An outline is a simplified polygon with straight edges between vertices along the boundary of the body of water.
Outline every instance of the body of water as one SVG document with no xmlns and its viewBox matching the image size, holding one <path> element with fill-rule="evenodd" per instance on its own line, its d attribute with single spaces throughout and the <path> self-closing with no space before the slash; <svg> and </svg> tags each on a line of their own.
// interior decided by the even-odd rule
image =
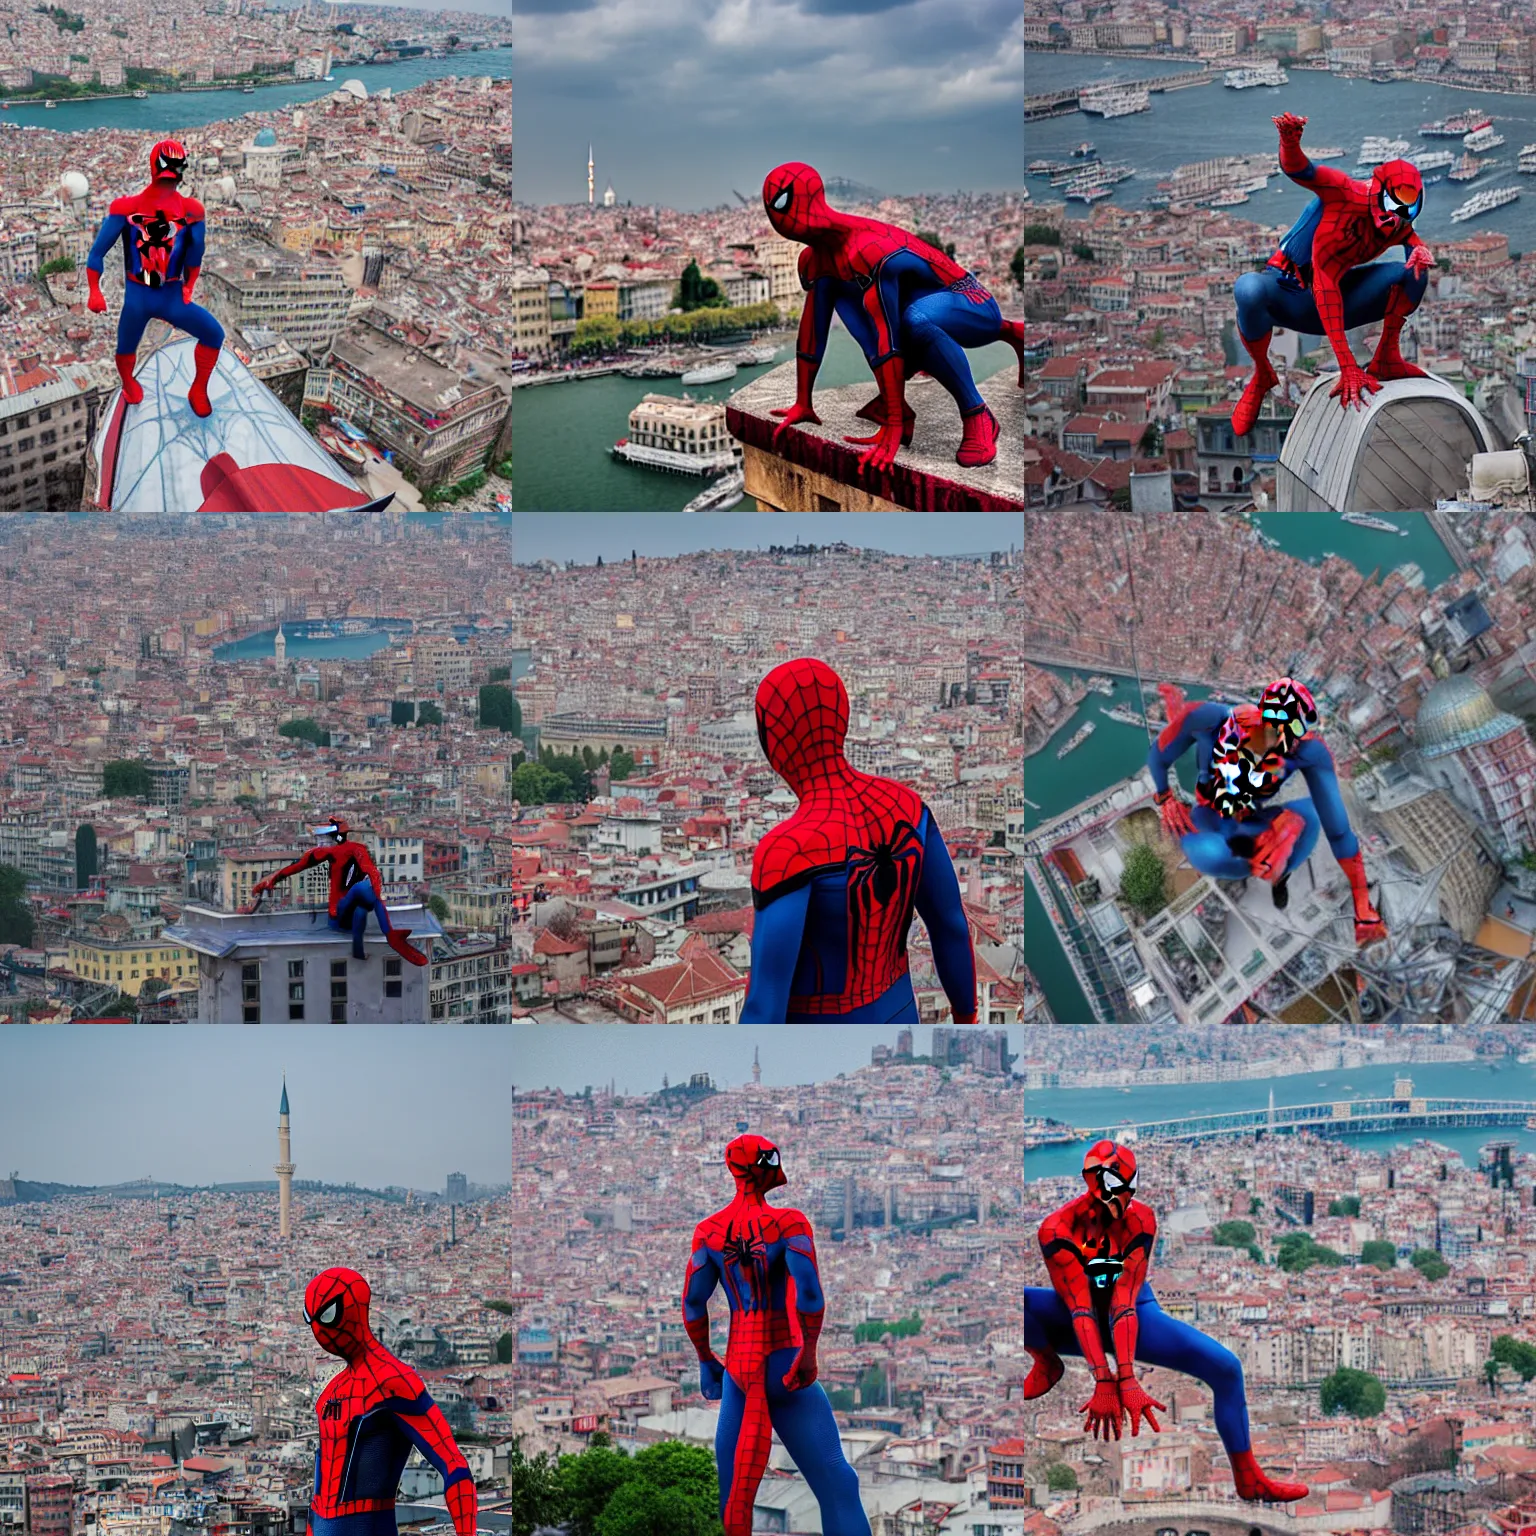
<svg viewBox="0 0 1536 1536">
<path fill-rule="evenodd" d="M 1513 250 L 1536 250 L 1536 183 L 1515 171 L 1520 148 L 1536 140 L 1536 97 L 1477 92 L 1417 82 L 1382 84 L 1340 78 L 1326 72 L 1292 69 L 1287 87 L 1233 91 L 1219 83 L 1152 96 L 1150 111 L 1107 121 L 1080 112 L 1026 125 L 1026 158 L 1064 159 L 1084 139 L 1093 141 L 1104 161 L 1130 163 L 1138 174 L 1114 188 L 1113 202 L 1139 207 L 1176 166 L 1228 154 L 1274 152 L 1279 145 L 1271 117 L 1289 110 L 1309 118 L 1303 145 L 1344 147 L 1347 157 L 1327 163 L 1363 178 L 1355 163 L 1363 140 L 1372 134 L 1409 140 L 1411 153 L 1421 149 L 1461 150 L 1458 140 L 1420 138 L 1419 125 L 1482 105 L 1507 141 L 1488 158 L 1489 166 L 1473 184 L 1437 183 L 1426 188 L 1425 209 L 1414 226 L 1430 244 L 1490 231 L 1508 234 Z M 1026 90 L 1186 71 L 1195 63 L 1026 54 Z M 1236 218 L 1288 226 L 1306 207 L 1311 195 L 1278 173 L 1246 204 L 1226 211 Z M 1514 184 L 1533 195 L 1464 224 L 1451 225 L 1449 214 L 1477 190 Z M 1044 202 L 1060 198 L 1042 179 L 1029 178 L 1031 195 Z M 1070 218 L 1086 217 L 1088 204 L 1067 203 Z"/>
<path fill-rule="evenodd" d="M 1380 1065 L 1247 1081 L 1135 1087 L 1127 1089 L 1033 1090 L 1026 1095 L 1027 1114 L 1054 1118 L 1077 1128 L 1101 1127 L 1122 1122 L 1141 1123 L 1190 1115 L 1264 1108 L 1273 1090 L 1276 1107 L 1390 1096 L 1395 1077 L 1411 1077 L 1416 1095 L 1434 1098 L 1478 1098 L 1536 1101 L 1536 1068 L 1501 1062 L 1496 1068 L 1485 1064 Z M 1536 1151 L 1536 1132 L 1503 1127 L 1409 1132 L 1352 1138 L 1350 1146 L 1379 1149 L 1427 1138 L 1454 1150 L 1473 1166 L 1480 1147 L 1492 1140 L 1515 1140 L 1524 1151 Z M 1027 1180 L 1079 1173 L 1085 1143 L 1029 1149 L 1024 1158 Z M 1141 1195 L 1156 1207 L 1164 1197 L 1159 1189 L 1156 1152 L 1147 1153 Z"/>
<path fill-rule="evenodd" d="M 609 449 L 628 432 L 628 414 L 647 392 L 721 402 L 771 367 L 795 355 L 792 337 L 779 348 L 774 364 L 741 368 L 733 379 L 711 386 L 685 386 L 677 378 L 633 379 L 617 374 L 518 389 L 513 407 L 513 451 L 516 506 L 519 512 L 586 510 L 679 511 L 710 483 L 709 478 L 652 470 L 614 459 Z M 873 379 L 862 351 L 839 323 L 834 325 L 817 382 L 818 391 L 868 381 L 873 394 Z M 1002 343 L 968 353 L 974 376 L 983 380 L 1014 360 L 1010 349 Z M 794 400 L 793 380 L 786 382 L 785 406 Z"/>
<path fill-rule="evenodd" d="M 513 50 L 501 47 L 439 59 L 424 56 L 376 66 L 334 66 L 332 83 L 309 81 L 259 87 L 248 96 L 240 88 L 182 92 L 151 93 L 146 99 L 89 99 L 63 101 L 51 111 L 40 102 L 15 102 L 0 115 L 0 122 L 43 127 L 61 132 L 89 132 L 101 129 L 122 129 L 157 133 L 230 120 L 250 112 L 266 112 L 323 98 L 351 77 L 361 80 L 371 96 L 386 87 L 397 93 L 442 76 L 511 75 Z"/>
<path fill-rule="evenodd" d="M 1146 761 L 1149 743 L 1146 730 L 1105 718 L 1099 711 L 1119 703 L 1141 708 L 1135 681 L 1117 677 L 1113 698 L 1090 692 L 1042 750 L 1025 759 L 1025 795 L 1038 809 L 1025 806 L 1027 830 L 1135 773 Z M 1409 537 L 1397 537 L 1343 523 L 1335 513 L 1262 515 L 1258 521 L 1264 532 L 1280 540 L 1286 554 L 1317 561 L 1325 550 L 1349 560 L 1364 576 L 1411 561 L 1420 566 L 1432 587 L 1454 574 L 1455 566 L 1426 516 L 1405 514 L 1392 520 L 1409 529 Z M 1026 957 L 1061 1023 L 1087 1023 L 1092 1017 L 1055 932 L 1032 886 L 1025 886 Z M 1092 721 L 1097 728 L 1091 737 L 1059 761 L 1055 751 L 1082 724 Z M 1178 766 L 1186 796 L 1193 791 L 1193 754 L 1187 754 Z M 1092 668 L 1052 668 L 1059 676 L 1088 675 Z M 1204 690 L 1191 688 L 1190 697 L 1204 697 Z"/>
</svg>

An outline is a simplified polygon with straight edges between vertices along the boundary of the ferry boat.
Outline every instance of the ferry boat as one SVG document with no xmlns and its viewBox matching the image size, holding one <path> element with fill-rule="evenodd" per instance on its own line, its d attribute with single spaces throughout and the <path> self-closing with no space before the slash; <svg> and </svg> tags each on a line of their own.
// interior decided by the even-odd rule
<svg viewBox="0 0 1536 1536">
<path fill-rule="evenodd" d="M 1423 137 L 1452 137 L 1461 138 L 1468 133 L 1490 125 L 1492 121 L 1491 115 L 1482 109 L 1474 107 L 1451 117 L 1422 124 L 1418 132 Z"/>
<path fill-rule="evenodd" d="M 1211 200 L 1211 207 L 1216 208 L 1223 208 L 1239 206 L 1245 204 L 1250 200 L 1247 192 L 1239 188 L 1229 188 L 1215 195 Z"/>
<path fill-rule="evenodd" d="M 744 497 L 744 470 L 738 465 L 688 502 L 683 509 L 684 512 L 700 512 L 710 510 L 728 510 L 738 504 Z"/>
<path fill-rule="evenodd" d="M 1536 144 L 1530 144 L 1521 149 L 1517 168 L 1519 172 L 1526 174 L 1536 174 Z"/>
<path fill-rule="evenodd" d="M 148 95 L 147 91 L 143 89 L 135 89 L 132 93 L 132 99 L 139 100 L 147 99 Z"/>
<path fill-rule="evenodd" d="M 629 435 L 619 440 L 610 451 L 615 458 L 644 467 L 701 476 L 727 474 L 741 465 L 741 446 L 726 430 L 724 404 L 697 401 L 687 394 L 679 396 L 648 394 L 628 413 Z"/>
<path fill-rule="evenodd" d="M 736 361 L 727 359 L 687 370 L 681 376 L 681 382 L 685 385 L 707 385 L 725 381 L 734 377 L 737 371 Z"/>
<path fill-rule="evenodd" d="M 1225 87 L 1236 90 L 1283 86 L 1289 83 L 1289 75 L 1276 61 L 1261 66 L 1226 70 L 1222 81 Z"/>
<path fill-rule="evenodd" d="M 1422 150 L 1407 156 L 1421 173 L 1446 170 L 1456 163 L 1456 156 L 1453 152 L 1445 150 Z"/>
<path fill-rule="evenodd" d="M 1088 677 L 1085 685 L 1089 690 L 1104 696 L 1109 697 L 1113 695 L 1116 683 L 1112 677 L 1095 674 Z"/>
<path fill-rule="evenodd" d="M 1101 708 L 1099 713 L 1116 722 L 1144 729 L 1148 726 L 1145 715 L 1122 703 L 1120 703 L 1108 708 Z"/>
<path fill-rule="evenodd" d="M 44 103 L 45 109 L 53 109 L 57 107 L 57 102 L 52 99 L 46 99 Z"/>
<path fill-rule="evenodd" d="M 248 84 L 242 87 L 242 94 L 255 94 L 255 87 Z"/>
<path fill-rule="evenodd" d="M 736 354 L 737 366 L 757 366 L 770 363 L 774 360 L 777 352 L 776 348 L 772 346 L 747 347 Z"/>
<path fill-rule="evenodd" d="M 1516 186 L 1489 188 L 1475 194 L 1468 201 L 1452 212 L 1450 216 L 1452 223 L 1461 223 L 1507 205 L 1519 199 L 1521 192 Z"/>
<path fill-rule="evenodd" d="M 1330 146 L 1315 148 L 1309 145 L 1305 147 L 1308 157 L 1315 162 L 1320 162 L 1346 158 L 1347 150 L 1341 146 Z"/>
<path fill-rule="evenodd" d="M 1389 160 L 1404 157 L 1410 148 L 1409 141 L 1402 139 L 1392 139 L 1374 135 L 1367 137 L 1362 145 L 1358 162 L 1359 166 L 1374 166 Z"/>
<path fill-rule="evenodd" d="M 1096 147 L 1091 141 L 1084 141 L 1071 151 L 1071 157 L 1079 160 L 1091 158 L 1096 158 Z"/>
<path fill-rule="evenodd" d="M 1113 195 L 1113 188 L 1100 181 L 1080 186 L 1069 186 L 1065 192 L 1065 197 L 1069 200 L 1081 201 L 1090 205 Z"/>
<path fill-rule="evenodd" d="M 1485 163 L 1469 152 L 1465 152 L 1457 161 L 1454 167 L 1446 173 L 1449 182 L 1464 183 L 1477 179 L 1485 167 Z"/>
<path fill-rule="evenodd" d="M 1086 114 L 1103 116 L 1106 120 L 1149 110 L 1150 104 L 1149 95 L 1146 88 L 1105 85 L 1080 92 L 1078 100 L 1079 109 Z"/>
<path fill-rule="evenodd" d="M 1094 733 L 1097 727 L 1095 722 L 1089 721 L 1082 724 L 1064 744 L 1057 749 L 1056 756 L 1058 760 L 1065 758 L 1068 754 L 1075 750 L 1090 736 Z"/>
<path fill-rule="evenodd" d="M 1485 125 L 1464 136 L 1463 144 L 1466 149 L 1476 153 L 1487 153 L 1501 146 L 1506 142 L 1505 137 L 1490 125 Z"/>
<path fill-rule="evenodd" d="M 1382 532 L 1391 533 L 1404 537 L 1409 536 L 1409 530 L 1384 519 L 1367 513 L 1355 511 L 1348 511 L 1341 514 L 1341 520 L 1352 525 Z"/>
</svg>

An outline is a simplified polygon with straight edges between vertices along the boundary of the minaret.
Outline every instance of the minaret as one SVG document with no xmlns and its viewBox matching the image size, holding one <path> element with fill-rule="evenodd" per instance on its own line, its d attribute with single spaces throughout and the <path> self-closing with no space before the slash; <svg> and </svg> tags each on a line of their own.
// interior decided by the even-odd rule
<svg viewBox="0 0 1536 1536">
<path fill-rule="evenodd" d="M 281 624 L 278 628 L 274 643 L 274 651 L 276 668 L 280 671 L 285 667 L 287 643 Z"/>
<path fill-rule="evenodd" d="M 752 1072 L 754 1086 L 760 1086 L 761 1080 L 761 1072 L 758 1049 L 755 1045 L 754 1050 L 754 1060 Z"/>
<path fill-rule="evenodd" d="M 292 1179 L 295 1168 L 291 1158 L 289 1110 L 289 1103 L 284 1080 L 280 1105 L 278 1131 L 279 1161 L 274 1170 L 278 1176 L 279 1188 L 279 1237 L 285 1240 L 290 1237 Z"/>
<path fill-rule="evenodd" d="M 594 173 L 594 164 L 592 146 L 589 141 L 589 158 L 587 164 L 587 181 L 589 206 L 594 206 L 594 190 L 595 186 Z"/>
</svg>

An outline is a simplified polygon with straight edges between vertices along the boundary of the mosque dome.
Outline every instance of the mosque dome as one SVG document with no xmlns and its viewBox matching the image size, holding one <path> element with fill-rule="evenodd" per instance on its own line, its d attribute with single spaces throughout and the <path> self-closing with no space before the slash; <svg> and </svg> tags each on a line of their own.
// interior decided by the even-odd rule
<svg viewBox="0 0 1536 1536">
<path fill-rule="evenodd" d="M 87 197 L 89 190 L 89 182 L 87 177 L 79 171 L 70 170 L 63 173 L 60 179 L 60 186 L 70 199 L 77 201 Z"/>
<path fill-rule="evenodd" d="M 1524 727 L 1518 719 L 1498 708 L 1484 688 L 1469 673 L 1460 673 L 1439 681 L 1429 690 L 1418 712 L 1414 730 L 1415 743 L 1424 757 L 1435 758 L 1498 739 Z"/>
<path fill-rule="evenodd" d="M 354 77 L 343 82 L 339 89 L 338 94 L 348 94 L 360 100 L 367 99 L 367 89 L 362 81 Z"/>
<path fill-rule="evenodd" d="M 276 132 L 270 127 L 262 127 L 255 135 L 253 141 L 254 146 L 264 148 L 276 146 L 277 141 Z"/>
</svg>

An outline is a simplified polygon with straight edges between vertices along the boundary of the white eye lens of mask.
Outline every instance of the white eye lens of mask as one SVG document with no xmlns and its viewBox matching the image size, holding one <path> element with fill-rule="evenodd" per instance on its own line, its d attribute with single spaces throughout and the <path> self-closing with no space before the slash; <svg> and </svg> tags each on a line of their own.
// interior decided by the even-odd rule
<svg viewBox="0 0 1536 1536">
<path fill-rule="evenodd" d="M 772 208 L 777 211 L 782 211 L 788 207 L 791 195 L 790 190 L 786 187 L 773 201 Z"/>
<path fill-rule="evenodd" d="M 1117 1190 L 1123 1187 L 1123 1181 L 1119 1179 L 1116 1175 L 1106 1172 L 1104 1176 L 1105 1187 L 1110 1190 Z"/>
<path fill-rule="evenodd" d="M 340 1300 L 334 1300 L 318 1314 L 317 1321 L 324 1326 L 331 1326 L 338 1320 L 340 1311 Z"/>
</svg>

